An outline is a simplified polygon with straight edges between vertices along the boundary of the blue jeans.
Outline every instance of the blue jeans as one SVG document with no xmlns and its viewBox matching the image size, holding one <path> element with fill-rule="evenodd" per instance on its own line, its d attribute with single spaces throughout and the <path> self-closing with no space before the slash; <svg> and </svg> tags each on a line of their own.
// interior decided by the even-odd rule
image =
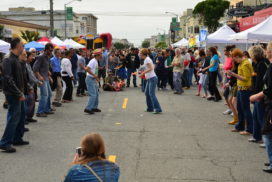
<svg viewBox="0 0 272 182">
<path fill-rule="evenodd" d="M 189 78 L 189 70 L 185 69 L 183 73 L 184 85 L 183 86 L 185 87 L 189 87 L 190 89 Z"/>
<path fill-rule="evenodd" d="M 88 103 L 86 107 L 87 110 L 97 109 L 98 107 L 99 97 L 98 88 L 99 90 L 98 85 L 96 79 L 89 76 L 87 76 L 86 79 L 86 84 L 89 96 Z"/>
<path fill-rule="evenodd" d="M 189 85 L 192 86 L 192 80 L 194 73 L 194 68 L 189 68 L 189 78 L 188 76 Z"/>
<path fill-rule="evenodd" d="M 30 94 L 26 95 L 25 105 L 26 119 L 28 120 L 33 118 L 35 109 L 35 94 L 34 92 L 32 93 L 28 93 Z"/>
<path fill-rule="evenodd" d="M 261 101 L 257 102 L 254 103 L 253 120 L 253 138 L 257 140 L 258 141 L 262 139 L 261 129 L 262 129 L 264 122 L 264 103 Z"/>
<path fill-rule="evenodd" d="M 240 131 L 244 131 L 245 129 L 245 119 L 247 123 L 247 127 L 246 131 L 250 133 L 254 132 L 253 131 L 253 119 L 252 114 L 250 108 L 250 103 L 249 98 L 251 94 L 251 92 L 249 91 L 243 91 L 239 90 L 237 93 L 237 103 L 238 117 L 239 121 L 236 125 L 235 128 Z"/>
<path fill-rule="evenodd" d="M 136 72 L 136 69 L 134 69 L 128 68 L 127 71 L 127 86 L 131 85 L 130 84 L 130 81 L 132 73 Z M 133 75 L 133 82 L 134 86 L 137 86 L 136 79 L 136 75 Z"/>
<path fill-rule="evenodd" d="M 145 91 L 147 107 L 147 111 L 153 112 L 151 111 L 158 112 L 162 112 L 162 110 L 155 94 L 157 82 L 158 82 L 158 78 L 156 76 L 154 77 L 153 77 L 147 80 L 147 83 Z"/>
<path fill-rule="evenodd" d="M 51 99 L 52 93 L 51 88 L 49 82 L 50 81 L 44 81 L 42 86 L 40 86 L 40 99 L 38 108 L 37 113 L 45 113 L 50 111 L 51 109 Z"/>
<path fill-rule="evenodd" d="M 263 135 L 263 139 L 266 147 L 266 150 L 267 152 L 270 165 L 270 168 L 272 168 L 272 134 L 268 134 L 270 135 Z"/>
<path fill-rule="evenodd" d="M 144 92 L 146 87 L 147 81 L 148 80 L 142 79 L 141 78 L 141 82 L 142 86 L 141 85 L 142 92 Z"/>
<path fill-rule="evenodd" d="M 9 146 L 13 144 L 15 142 L 21 142 L 24 134 L 25 111 L 24 105 L 24 101 L 19 101 L 19 99 L 17 96 L 7 95 L 6 94 L 6 98 L 8 102 L 7 122 L 4 132 L 4 133 L 0 142 L 0 146 Z"/>
<path fill-rule="evenodd" d="M 183 92 L 182 85 L 182 81 L 181 76 L 182 78 L 182 73 L 180 72 L 173 72 L 173 81 L 174 87 L 176 92 L 181 93 Z"/>
</svg>

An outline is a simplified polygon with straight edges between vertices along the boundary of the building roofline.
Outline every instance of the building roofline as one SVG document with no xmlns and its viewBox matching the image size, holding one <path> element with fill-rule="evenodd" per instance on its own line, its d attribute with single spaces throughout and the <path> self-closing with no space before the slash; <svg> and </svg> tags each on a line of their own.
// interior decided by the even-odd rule
<svg viewBox="0 0 272 182">
<path fill-rule="evenodd" d="M 29 23 L 21 21 L 13 20 L 12 19 L 0 18 L 0 24 L 4 24 L 18 26 L 29 28 L 39 29 L 42 30 L 47 30 L 45 31 L 49 30 L 50 27 L 38 25 L 37 24 Z"/>
</svg>

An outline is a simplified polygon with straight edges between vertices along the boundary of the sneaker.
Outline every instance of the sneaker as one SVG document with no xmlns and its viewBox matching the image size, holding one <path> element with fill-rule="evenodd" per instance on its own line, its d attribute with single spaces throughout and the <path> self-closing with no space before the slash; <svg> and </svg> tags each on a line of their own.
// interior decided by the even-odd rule
<svg viewBox="0 0 272 182">
<path fill-rule="evenodd" d="M 25 120 L 29 123 L 34 123 L 38 122 L 38 121 L 32 118 L 30 119 Z"/>
<path fill-rule="evenodd" d="M 10 146 L 0 146 L 0 149 L 7 153 L 12 153 L 16 152 L 16 149 Z"/>
<path fill-rule="evenodd" d="M 39 117 L 47 117 L 47 114 L 43 113 L 37 113 L 36 116 Z"/>
<path fill-rule="evenodd" d="M 24 128 L 24 132 L 29 132 L 29 128 Z"/>
<path fill-rule="evenodd" d="M 233 117 L 234 115 L 232 111 L 230 115 Z"/>
<path fill-rule="evenodd" d="M 13 145 L 16 146 L 29 145 L 29 142 L 27 141 L 23 141 L 23 140 L 19 142 L 14 142 Z"/>
<path fill-rule="evenodd" d="M 257 140 L 253 138 L 249 138 L 248 141 L 254 143 L 263 143 L 262 140 Z"/>
<path fill-rule="evenodd" d="M 272 173 L 272 168 L 270 167 L 266 167 L 268 168 L 263 168 L 263 171 L 268 173 Z"/>
<path fill-rule="evenodd" d="M 90 110 L 86 109 L 85 108 L 84 112 L 90 114 L 94 114 L 94 112 Z"/>
<path fill-rule="evenodd" d="M 151 113 L 153 114 L 161 114 L 161 112 L 155 111 L 153 112 Z"/>
<path fill-rule="evenodd" d="M 101 112 L 101 110 L 97 108 L 96 109 L 92 109 L 92 112 Z"/>
<path fill-rule="evenodd" d="M 224 112 L 222 113 L 225 115 L 230 115 L 232 113 L 231 109 L 228 109 Z"/>
<path fill-rule="evenodd" d="M 263 143 L 258 146 L 261 148 L 266 148 L 266 145 Z"/>
<path fill-rule="evenodd" d="M 63 105 L 61 103 L 57 102 L 53 102 L 52 105 L 56 107 L 61 107 Z"/>
<path fill-rule="evenodd" d="M 50 115 L 55 113 L 53 111 L 49 111 L 49 112 L 44 113 L 48 115 Z"/>
</svg>

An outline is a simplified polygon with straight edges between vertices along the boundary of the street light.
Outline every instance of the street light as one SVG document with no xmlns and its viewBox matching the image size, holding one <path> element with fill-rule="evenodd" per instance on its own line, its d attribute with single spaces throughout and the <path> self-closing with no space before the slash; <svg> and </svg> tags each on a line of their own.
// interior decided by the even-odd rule
<svg viewBox="0 0 272 182">
<path fill-rule="evenodd" d="M 179 22 L 178 19 L 179 19 L 179 15 L 173 12 L 170 12 L 166 11 L 165 14 L 170 14 L 176 16 L 176 18 L 177 24 Z M 174 34 L 174 39 L 177 39 L 177 34 L 175 29 Z M 170 30 L 169 30 L 170 32 L 172 31 Z"/>
<path fill-rule="evenodd" d="M 64 9 L 65 13 L 64 11 L 65 17 L 65 40 L 67 37 L 67 9 L 66 11 L 67 5 L 68 5 L 75 1 L 81 2 L 80 1 L 82 0 L 73 0 L 65 4 L 64 5 Z"/>
</svg>

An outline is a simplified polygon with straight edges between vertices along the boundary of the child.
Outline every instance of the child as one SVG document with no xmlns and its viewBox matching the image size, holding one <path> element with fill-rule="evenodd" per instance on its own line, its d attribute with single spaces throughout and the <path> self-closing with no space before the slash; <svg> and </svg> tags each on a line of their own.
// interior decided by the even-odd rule
<svg viewBox="0 0 272 182">
<path fill-rule="evenodd" d="M 204 75 L 205 76 L 202 72 L 202 68 L 203 64 L 201 61 L 199 63 L 198 61 L 198 65 L 197 69 L 196 67 L 199 78 L 198 85 L 198 94 L 197 92 L 196 96 L 200 96 L 200 94 L 202 87 L 204 79 Z"/>
</svg>

